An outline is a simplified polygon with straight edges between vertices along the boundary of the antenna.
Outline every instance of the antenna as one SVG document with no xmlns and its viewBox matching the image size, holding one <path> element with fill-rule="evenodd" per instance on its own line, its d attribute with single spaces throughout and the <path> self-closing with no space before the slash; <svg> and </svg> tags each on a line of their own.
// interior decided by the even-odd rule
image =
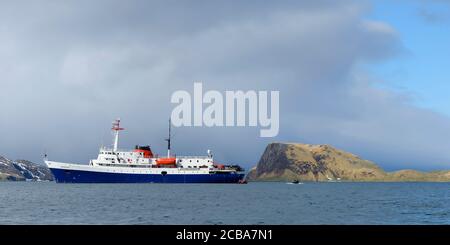
<svg viewBox="0 0 450 245">
<path fill-rule="evenodd" d="M 168 136 L 169 137 L 165 140 L 168 142 L 168 150 L 167 155 L 168 159 L 170 157 L 171 143 L 171 119 L 169 118 Z"/>
<path fill-rule="evenodd" d="M 44 147 L 44 159 L 43 157 L 44 161 L 47 161 L 48 160 L 47 155 L 48 157 L 47 152 L 47 151 Z"/>
<path fill-rule="evenodd" d="M 124 130 L 124 128 L 121 128 L 120 125 L 120 118 L 119 118 L 112 122 L 112 128 L 110 129 L 115 132 L 114 147 L 113 151 L 116 152 L 117 152 L 118 148 L 119 135 L 119 131 Z"/>
</svg>

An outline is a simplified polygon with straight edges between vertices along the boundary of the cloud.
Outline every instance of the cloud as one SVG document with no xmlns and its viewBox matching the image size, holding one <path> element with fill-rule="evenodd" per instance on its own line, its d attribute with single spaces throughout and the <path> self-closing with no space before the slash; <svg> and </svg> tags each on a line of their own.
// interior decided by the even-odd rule
<svg viewBox="0 0 450 245">
<path fill-rule="evenodd" d="M 420 18 L 424 21 L 430 24 L 440 24 L 445 23 L 448 19 L 450 14 L 450 10 L 449 5 L 450 1 L 446 0 L 434 0 L 432 1 L 419 1 L 420 3 L 418 7 L 417 8 L 417 13 Z"/>
<path fill-rule="evenodd" d="M 179 154 L 203 154 L 208 148 L 213 150 L 218 161 L 237 163 L 247 166 L 254 165 L 269 141 L 296 141 L 312 143 L 329 143 L 354 152 L 389 167 L 419 166 L 423 168 L 435 167 L 450 162 L 450 155 L 443 150 L 449 142 L 448 132 L 449 118 L 412 106 L 409 96 L 375 88 L 376 79 L 363 69 L 364 64 L 388 60 L 402 51 L 401 41 L 392 27 L 387 23 L 370 21 L 364 18 L 369 8 L 366 1 L 286 1 L 265 3 L 249 1 L 231 4 L 226 1 L 207 1 L 191 3 L 160 1 L 136 1 L 124 3 L 120 1 L 78 1 L 57 3 L 42 1 L 32 3 L 26 8 L 14 2 L 0 4 L 0 82 L 2 90 L 0 100 L 0 152 L 15 158 L 27 158 L 37 162 L 45 149 L 53 160 L 85 162 L 94 157 L 100 144 L 110 145 L 109 122 L 120 115 L 126 128 L 121 143 L 123 147 L 131 147 L 136 144 L 151 144 L 156 151 L 164 152 L 167 119 L 174 105 L 170 104 L 170 94 L 179 89 L 193 91 L 193 82 L 202 81 L 206 90 L 280 90 L 280 135 L 273 139 L 259 138 L 259 128 L 174 128 L 174 149 Z"/>
</svg>

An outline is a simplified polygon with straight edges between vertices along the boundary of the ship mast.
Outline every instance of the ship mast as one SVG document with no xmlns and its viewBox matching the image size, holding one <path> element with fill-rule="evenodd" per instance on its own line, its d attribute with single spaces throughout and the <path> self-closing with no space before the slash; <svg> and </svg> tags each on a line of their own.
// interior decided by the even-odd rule
<svg viewBox="0 0 450 245">
<path fill-rule="evenodd" d="M 166 140 L 168 143 L 168 148 L 167 155 L 168 159 L 170 157 L 171 143 L 171 119 L 169 119 L 168 135 L 168 138 Z"/>
<path fill-rule="evenodd" d="M 124 130 L 124 128 L 121 128 L 120 125 L 120 118 L 117 118 L 112 124 L 112 132 L 113 130 L 115 134 L 114 143 L 113 151 L 116 152 L 117 152 L 118 148 L 119 136 L 119 131 Z"/>
</svg>

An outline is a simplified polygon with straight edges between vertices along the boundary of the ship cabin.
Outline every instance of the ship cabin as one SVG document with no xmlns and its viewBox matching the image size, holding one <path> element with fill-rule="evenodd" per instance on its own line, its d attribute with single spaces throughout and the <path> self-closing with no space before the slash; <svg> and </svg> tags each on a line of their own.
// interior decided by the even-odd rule
<svg viewBox="0 0 450 245">
<path fill-rule="evenodd" d="M 90 165 L 110 167 L 131 167 L 154 168 L 167 168 L 198 169 L 205 169 L 203 168 L 213 169 L 214 167 L 212 155 L 208 154 L 207 156 L 182 156 L 160 157 L 158 155 L 154 155 L 149 146 L 136 146 L 134 150 L 130 151 L 115 151 L 113 149 L 101 147 L 97 159 L 90 160 Z"/>
</svg>

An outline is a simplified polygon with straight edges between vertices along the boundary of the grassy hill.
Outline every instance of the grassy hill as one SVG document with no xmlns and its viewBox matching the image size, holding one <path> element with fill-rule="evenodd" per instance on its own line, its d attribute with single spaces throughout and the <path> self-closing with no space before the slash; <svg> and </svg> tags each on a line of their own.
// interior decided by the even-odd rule
<svg viewBox="0 0 450 245">
<path fill-rule="evenodd" d="M 387 172 L 371 161 L 365 160 L 351 153 L 340 150 L 328 145 L 315 145 L 295 143 L 272 143 L 267 146 L 256 167 L 252 168 L 249 173 L 247 178 L 251 181 L 291 181 L 295 180 L 308 181 L 413 181 L 450 181 L 450 171 L 421 172 L 413 170 L 402 170 L 394 172 Z"/>
</svg>

